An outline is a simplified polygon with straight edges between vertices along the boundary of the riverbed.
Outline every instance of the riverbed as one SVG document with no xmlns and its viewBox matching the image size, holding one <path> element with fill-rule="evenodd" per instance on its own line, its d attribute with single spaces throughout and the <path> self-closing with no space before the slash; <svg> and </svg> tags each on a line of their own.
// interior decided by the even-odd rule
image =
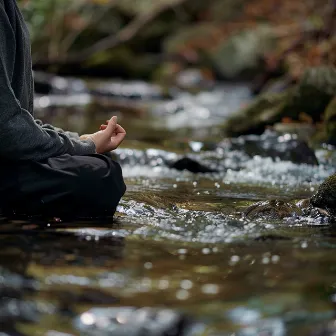
<svg viewBox="0 0 336 336">
<path fill-rule="evenodd" d="M 178 335 L 216 336 L 221 335 L 308 335 L 319 326 L 333 320 L 335 309 L 336 273 L 335 260 L 336 237 L 333 223 L 317 216 L 293 216 L 278 220 L 260 218 L 251 220 L 243 216 L 244 209 L 253 202 L 273 199 L 289 201 L 309 198 L 326 178 L 335 172 L 336 157 L 334 148 L 324 146 L 314 149 L 320 165 L 297 164 L 256 155 L 250 158 L 243 150 L 226 151 L 216 145 L 222 140 L 220 125 L 231 114 L 251 100 L 248 84 L 222 84 L 195 94 L 176 89 L 169 91 L 140 82 L 124 82 L 94 83 L 101 95 L 92 95 L 81 87 L 82 81 L 76 81 L 69 92 L 38 94 L 35 100 L 37 116 L 50 123 L 82 133 L 91 132 L 115 112 L 128 133 L 126 142 L 113 154 L 121 164 L 128 189 L 117 210 L 115 219 L 65 222 L 60 219 L 1 219 L 0 286 L 0 324 L 4 326 L 5 335 L 53 336 L 80 335 L 125 335 L 113 330 L 112 326 L 120 322 L 110 318 L 111 308 L 140 307 L 167 309 L 189 316 L 191 328 L 179 331 Z M 215 172 L 197 173 L 172 168 L 166 163 L 186 156 L 195 159 L 210 167 L 215 167 Z M 105 317 L 104 323 L 98 324 L 93 322 Z"/>
</svg>

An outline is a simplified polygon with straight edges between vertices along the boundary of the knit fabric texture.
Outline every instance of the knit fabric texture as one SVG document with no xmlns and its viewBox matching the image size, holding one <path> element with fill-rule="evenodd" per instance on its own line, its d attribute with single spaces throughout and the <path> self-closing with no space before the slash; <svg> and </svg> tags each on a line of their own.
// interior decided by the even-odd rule
<svg viewBox="0 0 336 336">
<path fill-rule="evenodd" d="M 75 155 L 87 155 L 95 153 L 96 149 L 92 140 L 82 141 L 71 136 L 62 130 L 48 125 L 44 125 L 38 121 L 34 120 L 33 107 L 33 96 L 34 90 L 33 86 L 32 65 L 29 33 L 22 15 L 15 0 L 0 0 L 0 158 L 16 161 L 24 160 L 41 161 L 64 154 Z"/>
</svg>

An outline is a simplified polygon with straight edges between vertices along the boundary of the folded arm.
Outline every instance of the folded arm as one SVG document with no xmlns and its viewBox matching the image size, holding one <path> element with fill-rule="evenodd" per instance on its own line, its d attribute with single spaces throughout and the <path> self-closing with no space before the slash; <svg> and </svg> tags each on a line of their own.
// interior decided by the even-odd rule
<svg viewBox="0 0 336 336">
<path fill-rule="evenodd" d="M 33 117 L 28 111 L 21 107 L 20 103 L 16 97 L 12 88 L 11 84 L 13 73 L 15 55 L 8 55 L 8 50 L 14 50 L 8 47 L 15 42 L 15 36 L 3 6 L 0 1 L 0 157 L 15 160 L 31 160 L 38 161 L 63 154 L 78 155 L 85 155 L 95 153 L 95 145 L 92 140 L 81 141 L 69 137 L 66 133 L 58 132 L 54 129 L 43 127 L 38 123 L 36 123 Z"/>
</svg>

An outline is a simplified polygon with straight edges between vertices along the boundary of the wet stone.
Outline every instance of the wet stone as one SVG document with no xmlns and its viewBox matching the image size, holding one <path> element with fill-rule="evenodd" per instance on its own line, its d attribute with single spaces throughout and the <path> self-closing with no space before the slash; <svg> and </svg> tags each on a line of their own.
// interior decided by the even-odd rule
<svg viewBox="0 0 336 336">
<path fill-rule="evenodd" d="M 265 218 L 270 219 L 282 219 L 288 217 L 294 217 L 302 215 L 302 212 L 296 205 L 279 200 L 269 200 L 267 201 L 261 201 L 254 204 L 250 206 L 245 210 L 244 215 L 249 219 L 256 219 L 260 218 L 265 219 Z"/>
<path fill-rule="evenodd" d="M 187 170 L 193 173 L 207 173 L 218 172 L 218 170 L 208 167 L 198 162 L 197 161 L 187 157 L 183 157 L 185 158 L 180 159 L 173 163 L 169 165 L 170 167 L 181 171 L 183 170 Z"/>
<path fill-rule="evenodd" d="M 259 136 L 255 135 L 243 136 L 236 138 L 225 140 L 218 145 L 226 151 L 239 150 L 244 152 L 251 157 L 258 155 L 262 157 L 269 157 L 274 160 L 279 159 L 285 161 L 289 161 L 298 164 L 302 164 L 319 165 L 313 149 L 310 148 L 306 142 L 298 139 L 296 135 L 288 134 L 279 134 L 273 131 L 268 130 Z"/>
</svg>

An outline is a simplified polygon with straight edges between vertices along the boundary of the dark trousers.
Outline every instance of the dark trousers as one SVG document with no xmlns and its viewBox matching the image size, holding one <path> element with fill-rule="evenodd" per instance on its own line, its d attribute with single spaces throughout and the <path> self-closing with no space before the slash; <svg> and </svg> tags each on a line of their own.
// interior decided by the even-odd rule
<svg viewBox="0 0 336 336">
<path fill-rule="evenodd" d="M 16 162 L 11 163 L 1 162 L 0 173 L 0 206 L 5 214 L 12 213 L 34 215 L 81 217 L 96 217 L 113 215 L 118 204 L 126 189 L 120 165 L 112 160 L 106 155 L 73 156 L 67 155 L 51 158 L 43 162 Z"/>
</svg>

